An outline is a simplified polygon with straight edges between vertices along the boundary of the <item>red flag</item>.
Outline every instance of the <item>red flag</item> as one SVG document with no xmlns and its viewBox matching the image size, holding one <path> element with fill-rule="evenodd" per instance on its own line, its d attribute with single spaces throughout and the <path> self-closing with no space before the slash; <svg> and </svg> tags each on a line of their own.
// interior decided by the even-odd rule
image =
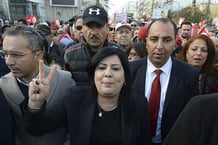
<svg viewBox="0 0 218 145">
<path fill-rule="evenodd" d="M 54 19 L 55 26 L 59 26 L 60 24 L 60 20 L 58 19 Z"/>
<path fill-rule="evenodd" d="M 73 42 L 75 40 L 66 32 L 64 32 L 59 38 L 60 41 L 62 38 L 66 38 Z"/>
<path fill-rule="evenodd" d="M 28 24 L 32 23 L 32 16 L 30 15 L 26 17 L 26 20 Z"/>
<path fill-rule="evenodd" d="M 37 24 L 38 22 L 37 17 L 38 16 L 34 15 L 32 17 L 32 22 L 33 24 Z"/>
<path fill-rule="evenodd" d="M 209 37 L 210 37 L 210 35 L 205 27 L 204 27 L 200 30 L 199 34 L 206 35 Z"/>
<path fill-rule="evenodd" d="M 204 27 L 204 23 L 205 25 L 207 21 L 205 18 L 203 21 L 199 22 L 199 24 L 198 24 L 200 28 Z"/>
</svg>

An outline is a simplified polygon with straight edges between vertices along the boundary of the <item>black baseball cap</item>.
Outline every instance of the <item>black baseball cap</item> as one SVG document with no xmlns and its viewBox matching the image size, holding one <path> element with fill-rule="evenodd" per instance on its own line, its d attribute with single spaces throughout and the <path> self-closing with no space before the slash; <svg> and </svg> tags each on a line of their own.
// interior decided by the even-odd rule
<svg viewBox="0 0 218 145">
<path fill-rule="evenodd" d="M 101 7 L 96 5 L 92 5 L 94 6 L 91 6 L 85 9 L 83 16 L 83 24 L 86 25 L 88 23 L 93 22 L 97 23 L 102 26 L 106 24 L 107 22 L 108 24 L 108 17 L 107 13 L 104 9 L 104 8 Z"/>
</svg>

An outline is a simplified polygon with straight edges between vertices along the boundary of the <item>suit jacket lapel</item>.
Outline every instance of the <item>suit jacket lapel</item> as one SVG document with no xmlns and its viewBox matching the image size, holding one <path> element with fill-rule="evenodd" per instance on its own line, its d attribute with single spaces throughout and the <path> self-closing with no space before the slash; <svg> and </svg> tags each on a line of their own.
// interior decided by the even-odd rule
<svg viewBox="0 0 218 145">
<path fill-rule="evenodd" d="M 172 70 L 170 76 L 170 78 L 167 90 L 165 101 L 164 105 L 163 112 L 165 112 L 167 107 L 169 103 L 169 102 L 173 96 L 173 95 L 177 94 L 173 91 L 177 90 L 175 88 L 178 84 L 179 82 L 177 81 L 179 81 L 177 76 L 179 72 L 177 71 L 177 67 L 175 63 L 177 63 L 172 59 L 173 60 L 172 63 Z"/>
<path fill-rule="evenodd" d="M 143 62 L 142 60 L 140 65 L 139 63 L 140 67 L 139 66 L 138 70 L 136 74 L 133 74 L 131 75 L 135 77 L 135 82 L 138 82 L 136 83 L 138 84 L 134 83 L 135 84 L 133 85 L 138 85 L 133 87 L 138 89 L 134 89 L 138 91 L 136 92 L 135 90 L 134 93 L 139 93 L 141 95 L 145 96 L 145 82 L 146 76 L 145 78 L 146 74 L 147 62 L 147 57 L 143 59 Z M 139 77 L 140 76 L 142 77 Z"/>
<path fill-rule="evenodd" d="M 18 85 L 16 79 L 13 75 L 14 74 L 10 73 L 6 75 L 1 78 L 2 80 L 1 85 L 2 91 L 3 91 L 6 98 L 9 104 L 13 109 L 14 110 L 19 111 L 17 112 L 16 113 L 20 114 L 21 112 L 19 108 L 20 103 L 25 99 L 25 98 Z"/>
<path fill-rule="evenodd" d="M 51 101 L 54 95 L 55 97 L 55 94 L 53 94 L 57 91 L 54 91 L 58 88 L 56 88 L 58 83 L 58 79 L 57 74 L 56 74 L 51 83 L 49 92 L 49 96 L 47 100 L 49 103 L 50 99 Z M 45 77 L 47 77 L 51 70 L 51 68 L 47 67 L 49 66 L 44 65 Z"/>
<path fill-rule="evenodd" d="M 93 124 L 93 120 L 95 115 L 96 99 L 93 98 L 93 96 L 86 96 L 86 97 L 83 102 L 80 108 L 80 112 L 81 116 L 80 121 L 81 119 L 81 136 L 83 141 L 82 145 L 89 145 L 92 128 Z"/>
</svg>

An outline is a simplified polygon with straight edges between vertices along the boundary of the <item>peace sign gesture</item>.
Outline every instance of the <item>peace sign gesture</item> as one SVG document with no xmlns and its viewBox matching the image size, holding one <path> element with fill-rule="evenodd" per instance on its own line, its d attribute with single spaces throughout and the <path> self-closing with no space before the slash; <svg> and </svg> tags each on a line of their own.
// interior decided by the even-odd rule
<svg viewBox="0 0 218 145">
<path fill-rule="evenodd" d="M 43 105 L 49 94 L 49 90 L 50 84 L 54 77 L 56 72 L 57 66 L 53 66 L 49 74 L 45 79 L 45 76 L 43 60 L 40 60 L 39 63 L 39 79 L 34 78 L 29 84 L 29 96 L 28 107 L 31 109 L 41 109 L 41 108 Z"/>
</svg>

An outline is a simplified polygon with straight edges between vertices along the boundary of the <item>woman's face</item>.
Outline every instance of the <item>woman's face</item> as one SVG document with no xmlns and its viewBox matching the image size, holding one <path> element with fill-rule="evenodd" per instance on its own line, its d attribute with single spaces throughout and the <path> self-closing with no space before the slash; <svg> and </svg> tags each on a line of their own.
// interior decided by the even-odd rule
<svg viewBox="0 0 218 145">
<path fill-rule="evenodd" d="M 129 62 L 134 61 L 140 59 L 140 57 L 137 53 L 134 48 L 131 48 L 128 58 L 128 60 Z"/>
<path fill-rule="evenodd" d="M 205 41 L 201 39 L 197 39 L 193 41 L 190 45 L 187 51 L 186 56 L 187 62 L 193 66 L 197 68 L 201 69 L 201 68 L 206 61 L 207 59 L 208 53 L 208 49 Z"/>
<path fill-rule="evenodd" d="M 100 61 L 95 70 L 94 77 L 94 79 L 98 94 L 98 96 L 105 97 L 118 97 L 122 87 L 125 81 L 124 70 L 119 58 L 117 55 L 113 55 L 105 58 L 101 61 Z"/>
</svg>

